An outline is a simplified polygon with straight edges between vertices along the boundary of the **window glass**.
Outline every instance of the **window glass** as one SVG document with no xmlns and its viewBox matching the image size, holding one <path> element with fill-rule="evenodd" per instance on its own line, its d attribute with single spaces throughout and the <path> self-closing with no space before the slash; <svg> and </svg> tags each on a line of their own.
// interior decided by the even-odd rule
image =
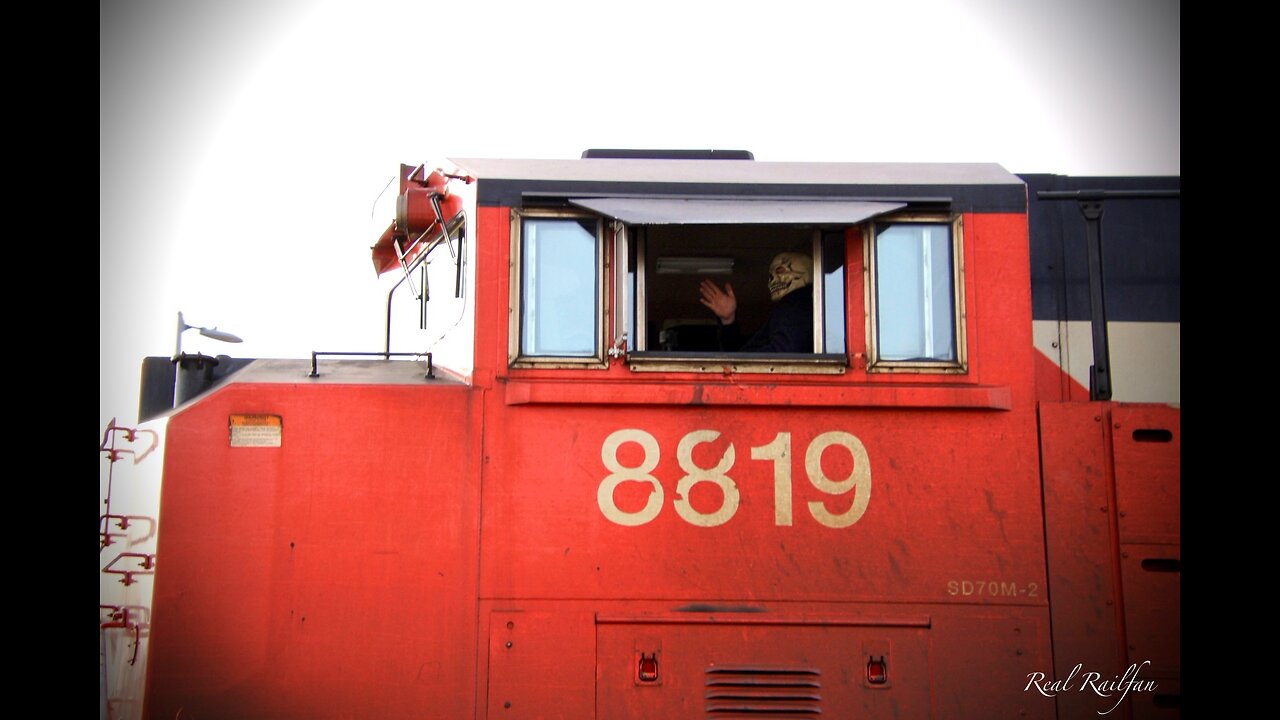
<svg viewBox="0 0 1280 720">
<path fill-rule="evenodd" d="M 845 340 L 845 288 L 844 283 L 845 239 L 843 231 L 837 232 L 824 232 L 822 244 L 824 345 L 823 353 L 844 353 L 846 349 Z"/>
<path fill-rule="evenodd" d="M 523 355 L 546 356 L 591 357 L 597 355 L 598 301 L 598 222 L 593 219 L 558 218 L 526 218 L 522 220 L 521 241 L 521 350 Z"/>
<path fill-rule="evenodd" d="M 956 361 L 954 306 L 955 300 L 951 229 L 948 224 L 901 223 L 877 227 L 874 250 L 877 323 L 877 355 L 881 361 Z"/>
</svg>

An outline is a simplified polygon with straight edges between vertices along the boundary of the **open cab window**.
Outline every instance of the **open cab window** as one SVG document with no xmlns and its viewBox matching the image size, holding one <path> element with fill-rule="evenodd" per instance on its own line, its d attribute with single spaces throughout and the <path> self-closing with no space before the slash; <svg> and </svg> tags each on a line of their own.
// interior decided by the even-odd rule
<svg viewBox="0 0 1280 720">
<path fill-rule="evenodd" d="M 632 226 L 628 234 L 627 276 L 634 284 L 634 311 L 628 319 L 629 361 L 635 370 L 724 370 L 726 358 L 737 372 L 838 372 L 845 366 L 845 240 L 843 232 L 797 225 L 665 224 Z M 804 257 L 809 283 L 774 301 L 769 290 L 771 263 L 781 254 Z M 706 280 L 736 300 L 735 321 L 726 327 L 701 300 L 700 285 Z"/>
<path fill-rule="evenodd" d="M 869 371 L 892 372 L 896 371 L 962 373 L 968 370 L 964 339 L 962 223 L 960 217 L 906 216 L 869 223 L 865 242 Z"/>
</svg>

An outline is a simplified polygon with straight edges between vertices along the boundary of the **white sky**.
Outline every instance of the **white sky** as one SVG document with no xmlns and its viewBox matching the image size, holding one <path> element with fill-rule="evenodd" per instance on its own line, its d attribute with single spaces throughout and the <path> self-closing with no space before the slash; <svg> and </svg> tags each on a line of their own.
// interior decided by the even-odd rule
<svg viewBox="0 0 1280 720">
<path fill-rule="evenodd" d="M 375 278 L 368 248 L 376 237 L 370 206 L 399 165 L 462 157 L 576 157 L 587 147 L 741 148 L 763 161 L 997 161 L 1011 172 L 1180 175 L 1180 4 L 1175 0 L 951 0 L 808 2 L 605 2 L 245 0 L 101 0 L 100 431 L 112 417 L 134 424 L 141 358 L 173 353 L 177 311 L 195 325 L 216 325 L 247 340 L 230 346 L 187 332 L 183 349 L 244 357 L 309 357 L 310 350 L 381 350 L 387 281 Z"/>
</svg>

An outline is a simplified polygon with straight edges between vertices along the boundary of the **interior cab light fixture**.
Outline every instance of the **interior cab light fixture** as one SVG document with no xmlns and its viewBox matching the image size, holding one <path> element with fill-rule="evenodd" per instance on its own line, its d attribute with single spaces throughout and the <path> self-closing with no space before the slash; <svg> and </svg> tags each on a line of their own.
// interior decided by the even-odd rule
<svg viewBox="0 0 1280 720">
<path fill-rule="evenodd" d="M 734 265 L 734 259 L 730 257 L 658 257 L 657 262 L 657 274 L 731 275 Z"/>
</svg>

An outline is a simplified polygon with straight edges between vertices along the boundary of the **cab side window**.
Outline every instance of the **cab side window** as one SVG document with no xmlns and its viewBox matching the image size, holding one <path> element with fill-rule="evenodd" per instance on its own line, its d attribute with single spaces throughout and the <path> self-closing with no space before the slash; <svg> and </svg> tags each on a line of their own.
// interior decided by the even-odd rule
<svg viewBox="0 0 1280 720">
<path fill-rule="evenodd" d="M 868 244 L 871 272 L 871 370 L 928 369 L 943 371 L 963 371 L 965 361 L 961 304 L 960 221 L 894 221 L 873 223 Z"/>
<path fill-rule="evenodd" d="M 560 358 L 598 359 L 601 354 L 601 221 L 594 217 L 522 216 L 513 221 L 518 225 L 517 240 L 514 244 L 518 254 L 516 281 L 520 290 L 515 300 L 516 336 L 518 340 L 517 357 L 521 359 Z"/>
</svg>

